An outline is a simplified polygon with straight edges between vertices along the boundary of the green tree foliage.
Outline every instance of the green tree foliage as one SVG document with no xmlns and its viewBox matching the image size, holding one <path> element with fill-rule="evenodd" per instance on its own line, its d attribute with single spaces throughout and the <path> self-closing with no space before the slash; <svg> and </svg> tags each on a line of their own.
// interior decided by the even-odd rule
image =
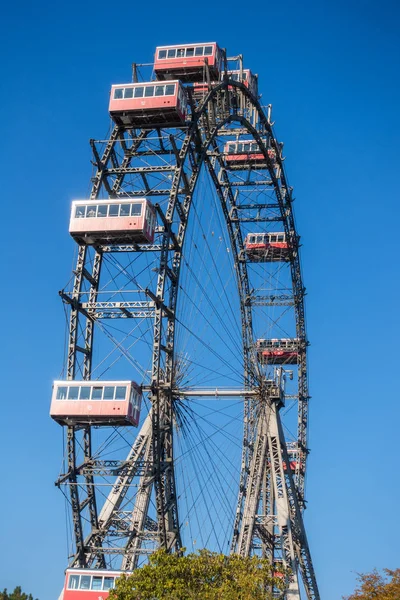
<svg viewBox="0 0 400 600">
<path fill-rule="evenodd" d="M 344 600 L 400 600 L 400 569 L 392 570 L 384 569 L 383 574 L 375 570 L 370 573 L 358 575 L 359 586 L 351 596 L 344 598 Z"/>
<path fill-rule="evenodd" d="M 2 591 L 4 592 L 0 592 L 0 600 L 34 600 L 32 595 L 30 594 L 28 595 L 22 592 L 21 586 L 17 586 L 14 590 L 14 591 L 9 593 L 6 588 Z"/>
<path fill-rule="evenodd" d="M 284 586 L 282 577 L 274 577 L 270 563 L 265 559 L 261 559 L 257 557 L 243 558 L 235 555 L 227 556 L 204 550 L 184 556 L 180 556 L 160 550 L 149 557 L 149 563 L 141 568 L 134 571 L 132 575 L 118 579 L 115 588 L 110 594 L 110 599 L 117 600 L 266 600 L 272 597 L 272 587 L 280 588 Z"/>
</svg>

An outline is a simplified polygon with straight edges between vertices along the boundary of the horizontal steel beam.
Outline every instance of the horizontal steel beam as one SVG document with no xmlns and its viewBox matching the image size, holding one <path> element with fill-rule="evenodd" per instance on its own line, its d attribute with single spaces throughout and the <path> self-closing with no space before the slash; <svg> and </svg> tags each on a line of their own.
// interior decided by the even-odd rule
<svg viewBox="0 0 400 600">
<path fill-rule="evenodd" d="M 199 390 L 177 391 L 176 395 L 180 397 L 214 397 L 219 398 L 228 397 L 247 397 L 251 396 L 254 397 L 260 393 L 256 390 L 222 390 L 215 389 L 211 390 Z"/>
<path fill-rule="evenodd" d="M 258 181 L 232 181 L 221 183 L 222 188 L 223 187 L 244 187 L 265 186 L 271 186 L 272 184 L 272 180 L 260 180 Z"/>
<path fill-rule="evenodd" d="M 222 389 L 215 388 L 211 389 L 172 390 L 172 395 L 180 397 L 221 397 L 219 398 L 228 397 L 253 397 L 259 395 L 259 390 L 228 389 Z M 151 388 L 147 386 L 142 387 L 142 391 L 151 391 Z"/>
<path fill-rule="evenodd" d="M 117 245 L 99 246 L 99 247 L 103 253 L 122 252 L 129 252 L 129 253 L 138 251 L 139 252 L 160 252 L 162 247 L 158 244 L 134 246 L 130 244 L 128 245 Z M 173 246 L 169 246 L 169 250 L 173 249 Z"/>
<path fill-rule="evenodd" d="M 295 303 L 292 295 L 284 295 L 286 294 L 278 295 L 274 295 L 263 295 L 251 296 L 246 299 L 246 304 L 249 304 L 255 307 L 258 306 L 294 306 Z"/>
<path fill-rule="evenodd" d="M 142 197 L 149 196 L 169 196 L 172 190 L 168 189 L 151 189 L 149 190 L 133 190 L 129 192 L 117 192 L 116 197 L 119 198 Z M 186 189 L 182 188 L 178 190 L 178 194 L 184 194 Z"/>
<path fill-rule="evenodd" d="M 103 173 L 107 175 L 135 174 L 147 174 L 165 172 L 170 172 L 176 170 L 176 165 L 163 165 L 161 166 L 154 166 L 132 167 L 120 167 L 104 169 Z"/>
</svg>

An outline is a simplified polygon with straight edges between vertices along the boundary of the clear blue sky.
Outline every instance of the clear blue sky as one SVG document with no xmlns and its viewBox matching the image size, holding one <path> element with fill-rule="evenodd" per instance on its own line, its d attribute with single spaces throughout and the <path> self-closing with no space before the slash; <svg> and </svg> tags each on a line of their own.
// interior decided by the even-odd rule
<svg viewBox="0 0 400 600">
<path fill-rule="evenodd" d="M 201 4 L 185 3 L 109 3 L 97 1 L 58 3 L 21 1 L 4 7 L 0 40 L 2 59 L 2 187 L 3 205 L 1 324 L 2 415 L 0 441 L 1 496 L 0 588 L 19 585 L 42 600 L 55 600 L 61 586 L 66 559 L 64 498 L 52 485 L 61 464 L 61 429 L 47 418 L 51 383 L 60 374 L 63 358 L 64 315 L 57 293 L 69 278 L 74 247 L 66 231 L 70 199 L 88 195 L 91 174 L 89 138 L 103 138 L 108 128 L 107 103 L 110 84 L 129 80 L 131 62 L 151 62 L 155 45 L 215 40 L 231 54 L 243 53 L 246 65 L 258 74 L 264 103 L 273 103 L 277 136 L 285 142 L 286 168 L 295 191 L 297 224 L 304 244 L 302 258 L 306 286 L 312 400 L 307 526 L 323 600 L 336 600 L 353 589 L 356 571 L 400 566 L 398 503 L 400 491 L 397 462 L 400 416 L 397 383 L 399 327 L 398 226 L 399 194 L 396 182 L 399 162 L 399 6 L 395 1 L 275 2 Z"/>
</svg>

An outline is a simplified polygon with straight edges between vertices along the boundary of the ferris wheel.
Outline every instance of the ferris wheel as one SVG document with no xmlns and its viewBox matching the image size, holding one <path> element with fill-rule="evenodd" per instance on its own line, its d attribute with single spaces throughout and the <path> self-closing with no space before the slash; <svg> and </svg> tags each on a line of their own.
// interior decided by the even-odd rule
<svg viewBox="0 0 400 600">
<path fill-rule="evenodd" d="M 293 215 L 292 194 L 283 165 L 283 145 L 275 139 L 270 107 L 259 104 L 257 76 L 243 67 L 242 56 L 230 57 L 214 43 L 157 47 L 152 78 L 140 82 L 136 65 L 132 83 L 112 85 L 109 109 L 112 125 L 108 139 L 91 141 L 94 169 L 90 197 L 73 201 L 69 230 L 76 243 L 76 264 L 71 280 L 59 294 L 69 311 L 65 374 L 54 385 L 50 414 L 66 431 L 63 469 L 57 481 L 68 503 L 71 545 L 64 597 L 74 599 L 73 590 L 102 589 L 104 599 L 118 574 L 140 567 L 159 546 L 173 552 L 206 547 L 214 551 L 269 557 L 277 574 L 288 566 L 291 572 L 284 598 L 299 599 L 303 588 L 308 599 L 320 598 L 303 521 L 308 421 L 307 342 L 298 236 Z"/>
</svg>

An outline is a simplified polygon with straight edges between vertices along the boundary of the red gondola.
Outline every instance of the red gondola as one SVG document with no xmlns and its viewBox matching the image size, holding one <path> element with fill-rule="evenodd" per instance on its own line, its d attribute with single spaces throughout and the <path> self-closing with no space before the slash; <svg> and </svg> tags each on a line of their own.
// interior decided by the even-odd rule
<svg viewBox="0 0 400 600">
<path fill-rule="evenodd" d="M 117 200 L 77 200 L 72 203 L 69 231 L 72 237 L 80 244 L 103 244 L 152 243 L 154 239 L 156 220 L 155 208 L 147 198 L 134 198 Z"/>
<path fill-rule="evenodd" d="M 284 579 L 284 575 L 283 571 L 284 567 L 282 559 L 276 558 L 273 563 L 274 567 L 274 571 L 273 576 L 280 579 Z"/>
<path fill-rule="evenodd" d="M 236 81 L 241 81 L 249 90 L 256 97 L 258 93 L 258 76 L 253 74 L 249 69 L 243 69 L 242 71 L 238 70 L 228 71 L 228 74 L 230 78 Z M 209 90 L 209 85 L 205 82 L 199 82 L 194 84 L 193 88 L 193 92 L 194 96 L 198 98 L 206 95 Z M 216 82 L 212 81 L 212 86 L 216 86 L 220 82 Z M 232 86 L 228 86 L 228 89 L 232 89 Z"/>
<path fill-rule="evenodd" d="M 155 127 L 179 127 L 184 126 L 187 115 L 187 102 L 186 93 L 180 81 L 170 81 L 164 84 L 155 82 L 112 85 L 109 107 L 110 115 L 117 125 L 129 128 L 136 127 L 153 129 Z"/>
<path fill-rule="evenodd" d="M 244 248 L 249 259 L 253 261 L 264 262 L 268 262 L 285 261 L 289 260 L 289 245 L 287 241 L 285 232 L 266 232 L 264 233 L 249 233 L 244 240 Z"/>
<path fill-rule="evenodd" d="M 50 416 L 61 425 L 84 424 L 123 426 L 130 425 L 137 426 L 139 422 L 141 401 L 142 394 L 140 388 L 135 382 L 127 381 L 54 381 L 50 412 Z"/>
<path fill-rule="evenodd" d="M 81 569 L 67 569 L 66 574 L 65 583 L 62 596 L 62 600 L 104 600 L 108 598 L 110 590 L 115 587 L 115 580 L 121 576 L 121 571 L 116 571 Z"/>
<path fill-rule="evenodd" d="M 261 363 L 274 364 L 272 365 L 283 364 L 297 364 L 298 360 L 298 352 L 299 348 L 298 339 L 258 339 L 256 343 L 256 349 L 258 358 Z"/>
<path fill-rule="evenodd" d="M 215 42 L 186 45 L 168 46 L 157 47 L 156 50 L 154 64 L 154 70 L 158 80 L 165 80 L 178 79 L 185 82 L 205 81 L 205 65 L 207 61 L 211 80 L 219 80 L 222 58 L 222 53 L 218 46 Z"/>
<path fill-rule="evenodd" d="M 248 166 L 250 165 L 259 168 L 267 168 L 267 162 L 264 155 L 260 151 L 258 144 L 252 140 L 242 140 L 244 141 L 233 142 L 229 142 L 224 146 L 225 159 L 226 163 L 229 168 Z M 276 158 L 276 154 L 274 149 L 268 147 L 268 156 L 275 164 Z"/>
<path fill-rule="evenodd" d="M 241 70 L 236 70 L 228 71 L 229 77 L 235 81 L 238 81 L 243 83 L 256 98 L 258 94 L 258 76 L 252 73 L 250 69 L 243 69 Z"/>
</svg>

